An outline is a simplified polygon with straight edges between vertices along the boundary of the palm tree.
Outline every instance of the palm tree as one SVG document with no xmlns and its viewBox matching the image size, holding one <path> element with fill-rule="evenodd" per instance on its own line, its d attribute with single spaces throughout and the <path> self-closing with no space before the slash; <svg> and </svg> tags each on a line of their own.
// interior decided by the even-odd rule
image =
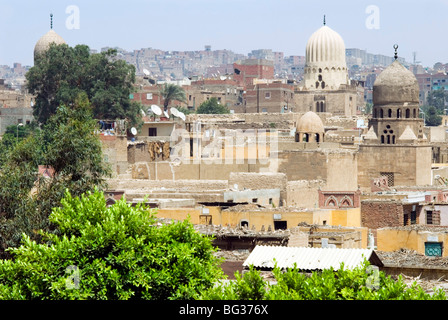
<svg viewBox="0 0 448 320">
<path fill-rule="evenodd" d="M 173 84 L 165 83 L 160 92 L 161 95 L 164 100 L 164 111 L 167 111 L 168 107 L 172 101 L 186 102 L 186 96 L 185 92 L 183 88 L 177 85 Z"/>
</svg>

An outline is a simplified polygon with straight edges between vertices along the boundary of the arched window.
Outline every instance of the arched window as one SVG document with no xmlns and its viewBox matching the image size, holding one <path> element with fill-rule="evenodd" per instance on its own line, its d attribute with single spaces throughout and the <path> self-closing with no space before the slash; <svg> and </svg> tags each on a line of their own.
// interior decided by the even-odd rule
<svg viewBox="0 0 448 320">
<path fill-rule="evenodd" d="M 405 117 L 408 118 L 410 118 L 410 109 L 406 109 L 406 113 Z"/>
<path fill-rule="evenodd" d="M 413 109 L 413 118 L 416 118 L 416 109 Z"/>
<path fill-rule="evenodd" d="M 325 112 L 324 106 L 324 102 L 320 102 L 320 108 L 321 112 Z"/>
<path fill-rule="evenodd" d="M 380 118 L 384 118 L 384 113 L 383 109 L 380 109 Z"/>
<path fill-rule="evenodd" d="M 390 109 L 388 109 L 388 117 L 391 118 L 392 118 L 392 110 Z"/>
<path fill-rule="evenodd" d="M 395 135 L 393 135 L 392 138 L 392 144 L 395 144 Z"/>
<path fill-rule="evenodd" d="M 387 135 L 387 144 L 391 144 L 391 138 L 390 140 L 391 136 L 389 135 Z"/>
<path fill-rule="evenodd" d="M 397 119 L 400 118 L 401 118 L 401 109 L 397 109 Z"/>
<path fill-rule="evenodd" d="M 322 75 L 318 75 L 318 81 L 322 81 Z M 320 68 L 320 70 L 321 70 L 321 69 Z"/>
<path fill-rule="evenodd" d="M 309 134 L 305 133 L 304 135 L 303 133 L 303 142 L 309 142 Z"/>
<path fill-rule="evenodd" d="M 320 110 L 320 106 L 319 102 L 316 102 L 316 112 L 322 112 Z"/>
<path fill-rule="evenodd" d="M 323 90 L 325 87 L 325 83 L 323 80 L 321 84 L 322 88 Z"/>
<path fill-rule="evenodd" d="M 317 132 L 315 135 L 315 142 L 318 142 L 319 144 L 320 140 L 320 136 Z"/>
<path fill-rule="evenodd" d="M 385 143 L 385 139 L 383 134 L 381 137 L 381 144 L 384 144 Z"/>
<path fill-rule="evenodd" d="M 319 88 L 319 82 L 316 81 L 316 88 Z"/>
</svg>

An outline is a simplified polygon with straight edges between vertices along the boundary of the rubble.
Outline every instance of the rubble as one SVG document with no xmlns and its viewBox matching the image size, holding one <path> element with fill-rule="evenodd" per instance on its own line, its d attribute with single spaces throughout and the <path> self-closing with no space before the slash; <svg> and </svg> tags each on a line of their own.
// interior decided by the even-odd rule
<svg viewBox="0 0 448 320">
<path fill-rule="evenodd" d="M 386 265 L 391 265 L 405 267 L 437 267 L 448 268 L 448 257 L 431 257 L 420 254 L 413 250 L 403 248 L 394 252 L 376 251 L 376 252 L 382 262 Z"/>
</svg>

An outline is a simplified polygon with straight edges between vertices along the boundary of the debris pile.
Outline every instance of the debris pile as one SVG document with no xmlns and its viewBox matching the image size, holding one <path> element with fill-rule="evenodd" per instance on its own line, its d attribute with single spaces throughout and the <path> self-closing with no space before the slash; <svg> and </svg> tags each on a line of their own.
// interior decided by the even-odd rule
<svg viewBox="0 0 448 320">
<path fill-rule="evenodd" d="M 384 264 L 389 265 L 394 265 L 404 267 L 439 267 L 448 268 L 448 257 L 436 257 L 426 256 L 417 252 L 413 250 L 403 248 L 394 252 L 376 251 L 376 252 L 379 257 Z"/>
</svg>

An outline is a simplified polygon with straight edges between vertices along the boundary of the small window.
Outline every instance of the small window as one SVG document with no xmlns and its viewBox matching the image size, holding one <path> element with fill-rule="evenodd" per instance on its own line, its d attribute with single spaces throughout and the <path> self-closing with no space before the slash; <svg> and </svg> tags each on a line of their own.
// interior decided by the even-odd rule
<svg viewBox="0 0 448 320">
<path fill-rule="evenodd" d="M 253 198 L 252 201 L 252 203 L 257 203 L 258 202 L 258 198 Z"/>
<path fill-rule="evenodd" d="M 148 100 L 152 100 L 153 98 L 153 94 L 151 93 L 147 93 L 146 98 Z"/>
<path fill-rule="evenodd" d="M 248 228 L 249 226 L 249 222 L 247 220 L 243 220 L 240 222 L 240 226 L 243 228 Z"/>
<path fill-rule="evenodd" d="M 425 242 L 425 255 L 428 256 L 442 256 L 442 243 L 440 242 Z"/>
<path fill-rule="evenodd" d="M 271 97 L 271 93 L 270 92 L 266 92 L 265 95 L 265 99 L 270 99 Z"/>
<path fill-rule="evenodd" d="M 148 136 L 157 136 L 157 128 L 149 128 Z"/>
<path fill-rule="evenodd" d="M 426 224 L 433 224 L 433 211 L 426 211 Z"/>
<path fill-rule="evenodd" d="M 286 230 L 287 228 L 287 221 L 274 221 L 274 229 L 277 230 Z"/>
</svg>

